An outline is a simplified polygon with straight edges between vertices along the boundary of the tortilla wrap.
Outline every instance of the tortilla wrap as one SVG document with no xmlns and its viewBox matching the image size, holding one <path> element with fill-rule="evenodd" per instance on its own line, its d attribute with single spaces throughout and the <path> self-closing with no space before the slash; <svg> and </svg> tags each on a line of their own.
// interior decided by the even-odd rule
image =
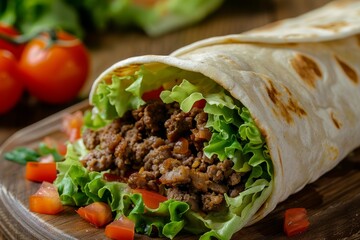
<svg viewBox="0 0 360 240">
<path fill-rule="evenodd" d="M 360 109 L 358 105 L 360 98 L 360 1 L 339 0 L 297 18 L 284 20 L 241 34 L 206 39 L 177 50 L 169 56 L 148 55 L 131 58 L 116 63 L 101 74 L 94 82 L 90 96 L 90 103 L 100 82 L 110 82 L 113 75 L 122 76 L 131 75 L 144 65 L 151 69 L 157 69 L 164 65 L 176 67 L 188 71 L 201 73 L 219 84 L 248 109 L 265 139 L 268 146 L 274 169 L 273 187 L 270 195 L 260 209 L 255 211 L 244 225 L 250 225 L 263 218 L 275 208 L 277 204 L 284 200 L 290 195 L 300 190 L 307 184 L 313 182 L 336 165 L 353 150 L 360 145 Z"/>
</svg>

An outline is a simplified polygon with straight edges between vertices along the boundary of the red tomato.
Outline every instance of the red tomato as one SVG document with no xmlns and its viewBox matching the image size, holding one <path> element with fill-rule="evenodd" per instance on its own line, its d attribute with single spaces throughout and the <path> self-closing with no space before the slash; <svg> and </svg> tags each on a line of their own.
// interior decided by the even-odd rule
<svg viewBox="0 0 360 240">
<path fill-rule="evenodd" d="M 24 46 L 22 44 L 20 45 L 15 44 L 0 38 L 0 49 L 8 50 L 10 52 L 18 59 L 20 58 L 22 51 Z M 0 34 L 9 37 L 15 37 L 19 35 L 19 33 L 11 26 L 7 25 L 3 23 L 0 23 Z"/>
<path fill-rule="evenodd" d="M 34 194 L 30 196 L 29 201 L 29 207 L 30 211 L 43 214 L 56 214 L 62 211 L 63 210 L 63 206 L 60 199 L 56 186 L 52 184 L 47 182 L 43 182 L 40 187 L 38 191 Z"/>
<path fill-rule="evenodd" d="M 45 162 L 27 162 L 26 165 L 26 171 L 25 178 L 28 180 L 37 182 L 41 182 L 46 181 L 51 183 L 55 180 L 57 176 L 56 163 L 54 162 L 49 162 L 43 161 Z"/>
<path fill-rule="evenodd" d="M 285 212 L 284 227 L 284 232 L 285 232 L 287 236 L 292 236 L 303 232 L 307 230 L 310 224 L 307 216 L 307 212 L 305 208 L 290 208 L 292 209 L 287 209 Z"/>
<path fill-rule="evenodd" d="M 93 203 L 88 205 L 84 207 L 81 207 L 76 211 L 82 218 L 90 223 L 96 227 L 101 227 L 107 224 L 112 221 L 112 213 L 110 208 L 106 203 L 100 202 L 95 202 Z"/>
<path fill-rule="evenodd" d="M 11 109 L 17 104 L 21 97 L 24 89 L 22 82 L 22 76 L 18 68 L 17 63 L 13 55 L 8 51 L 4 50 L 0 50 L 0 114 L 8 112 Z"/>
<path fill-rule="evenodd" d="M 167 199 L 166 197 L 158 193 L 150 191 L 143 189 L 132 189 L 133 194 L 134 193 L 138 193 L 142 195 L 143 200 L 146 207 L 154 209 L 158 208 L 160 203 L 166 201 Z"/>
<path fill-rule="evenodd" d="M 49 155 L 43 156 L 39 158 L 39 163 L 51 163 L 55 162 L 54 156 L 50 154 Z"/>
<path fill-rule="evenodd" d="M 165 88 L 161 87 L 160 88 L 153 90 L 143 93 L 142 98 L 145 101 L 156 100 L 160 99 L 160 95 L 161 93 L 164 89 Z"/>
<path fill-rule="evenodd" d="M 47 45 L 50 38 L 46 35 L 31 40 L 26 46 L 20 59 L 19 66 L 24 73 L 24 80 L 30 93 L 41 101 L 53 104 L 59 104 L 69 102 L 75 98 L 84 84 L 88 76 L 90 64 L 88 53 L 82 42 L 71 35 L 60 31 L 57 35 L 59 40 L 49 47 Z"/>
<path fill-rule="evenodd" d="M 206 104 L 206 100 L 204 99 L 200 99 L 202 100 L 199 100 L 194 103 L 192 107 L 194 108 L 194 107 L 202 109 L 204 108 Z"/>
<path fill-rule="evenodd" d="M 134 238 L 135 233 L 134 229 L 136 224 L 124 216 L 123 216 L 119 219 L 114 221 L 106 226 L 105 231 L 105 235 L 109 238 L 117 240 L 133 240 Z"/>
<path fill-rule="evenodd" d="M 78 111 L 72 114 L 69 114 L 64 117 L 62 121 L 62 130 L 66 133 L 68 137 L 70 142 L 74 142 L 75 141 L 81 137 L 81 131 L 83 124 L 83 113 L 80 111 Z"/>
<path fill-rule="evenodd" d="M 63 156 L 65 156 L 67 152 L 67 145 L 66 147 L 65 143 L 59 142 L 57 144 L 57 149 L 58 153 L 62 155 Z"/>
</svg>

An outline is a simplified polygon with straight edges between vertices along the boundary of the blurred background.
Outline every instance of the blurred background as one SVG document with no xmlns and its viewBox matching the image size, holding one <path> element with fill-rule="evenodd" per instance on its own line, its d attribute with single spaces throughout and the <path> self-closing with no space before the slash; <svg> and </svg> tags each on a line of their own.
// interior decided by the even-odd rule
<svg viewBox="0 0 360 240">
<path fill-rule="evenodd" d="M 116 62 L 132 56 L 151 54 L 166 55 L 183 46 L 210 37 L 243 32 L 277 20 L 296 16 L 330 2 L 330 0 L 105 0 L 101 1 L 91 0 L 0 0 L 0 144 L 16 131 L 80 101 L 86 101 L 92 83 L 100 73 Z"/>
</svg>

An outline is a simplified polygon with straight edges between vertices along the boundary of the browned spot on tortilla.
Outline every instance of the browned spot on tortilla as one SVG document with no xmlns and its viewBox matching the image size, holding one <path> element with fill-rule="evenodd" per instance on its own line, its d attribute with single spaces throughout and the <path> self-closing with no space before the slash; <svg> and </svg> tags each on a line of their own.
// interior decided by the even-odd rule
<svg viewBox="0 0 360 240">
<path fill-rule="evenodd" d="M 236 39 L 231 38 L 227 38 L 221 43 L 224 44 L 228 44 L 239 43 L 242 42 Z"/>
<path fill-rule="evenodd" d="M 318 36 L 317 34 L 308 34 L 292 33 L 294 34 L 290 34 L 284 35 L 285 40 L 286 39 L 292 39 L 307 38 L 314 38 Z"/>
<path fill-rule="evenodd" d="M 290 111 L 298 115 L 299 116 L 305 116 L 306 114 L 305 110 L 299 106 L 298 102 L 296 102 L 293 98 L 289 98 L 288 102 L 288 106 L 287 107 L 289 110 Z"/>
<path fill-rule="evenodd" d="M 340 129 L 342 125 L 340 121 L 336 118 L 334 113 L 332 112 L 331 111 L 330 115 L 333 122 L 336 128 Z"/>
<path fill-rule="evenodd" d="M 359 34 L 357 35 L 356 36 L 358 45 L 360 48 L 360 34 Z"/>
<path fill-rule="evenodd" d="M 290 90 L 289 91 L 288 87 L 284 86 L 284 88 L 289 96 L 292 96 L 292 94 Z"/>
<path fill-rule="evenodd" d="M 322 29 L 330 31 L 337 32 L 343 28 L 343 27 L 348 26 L 348 23 L 347 22 L 339 21 L 340 22 L 336 22 L 325 24 L 317 25 L 313 25 L 313 27 Z"/>
<path fill-rule="evenodd" d="M 328 149 L 328 153 L 330 156 L 330 160 L 336 160 L 338 157 L 339 153 L 339 149 L 334 146 L 330 146 Z"/>
<path fill-rule="evenodd" d="M 332 3 L 330 4 L 332 4 L 336 7 L 343 8 L 352 3 L 357 1 L 359 0 L 344 0 L 340 1 L 335 1 Z"/>
<path fill-rule="evenodd" d="M 233 67 L 240 65 L 228 56 L 220 54 L 219 54 L 215 56 L 217 57 L 216 58 L 220 60 L 220 61 L 224 61 L 224 63 L 230 66 L 234 66 Z"/>
<path fill-rule="evenodd" d="M 268 136 L 268 135 L 265 129 L 262 127 L 261 122 L 262 121 L 259 121 L 256 117 L 252 116 L 253 121 L 254 119 L 255 124 L 258 128 L 261 134 L 264 138 L 266 140 Z"/>
<path fill-rule="evenodd" d="M 307 114 L 303 108 L 300 105 L 293 97 L 290 93 L 289 89 L 285 88 L 284 86 L 285 92 L 287 94 L 285 102 L 282 98 L 282 94 L 274 87 L 273 82 L 269 79 L 265 78 L 267 81 L 269 86 L 266 86 L 267 93 L 270 99 L 274 104 L 277 108 L 274 108 L 275 114 L 280 114 L 285 120 L 289 124 L 293 122 L 293 118 L 292 114 L 296 114 L 300 117 L 306 116 Z"/>
<path fill-rule="evenodd" d="M 359 79 L 358 80 L 358 76 L 355 70 L 343 61 L 341 60 L 336 56 L 335 57 L 336 61 L 337 61 L 344 72 L 349 78 L 349 79 L 355 83 L 358 83 Z"/>
<path fill-rule="evenodd" d="M 279 163 L 281 170 L 282 175 L 284 176 L 284 172 L 282 160 L 281 156 L 281 152 L 279 148 L 277 148 L 278 154 Z"/>
<path fill-rule="evenodd" d="M 279 99 L 280 94 L 274 86 L 272 82 L 272 80 L 271 82 L 269 78 L 268 81 L 268 82 L 270 86 L 268 87 L 266 87 L 268 95 L 272 102 L 275 104 L 278 102 L 278 97 Z"/>
<path fill-rule="evenodd" d="M 297 54 L 291 61 L 292 66 L 305 83 L 306 83 L 312 87 L 315 87 L 315 81 L 323 76 L 320 68 L 316 62 L 312 59 L 306 56 L 299 54 Z"/>
</svg>

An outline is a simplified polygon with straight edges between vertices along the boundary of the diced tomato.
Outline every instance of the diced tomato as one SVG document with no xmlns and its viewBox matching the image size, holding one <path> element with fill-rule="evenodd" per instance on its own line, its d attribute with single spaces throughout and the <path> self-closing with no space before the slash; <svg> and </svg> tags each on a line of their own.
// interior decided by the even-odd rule
<svg viewBox="0 0 360 240">
<path fill-rule="evenodd" d="M 62 142 L 58 142 L 57 145 L 57 149 L 58 153 L 62 155 L 63 156 L 65 156 L 67 152 L 67 148 L 66 144 Z"/>
<path fill-rule="evenodd" d="M 74 128 L 70 130 L 69 133 L 68 138 L 69 136 L 69 141 L 72 142 L 77 141 L 75 140 L 80 139 L 81 135 L 80 129 Z"/>
<path fill-rule="evenodd" d="M 135 231 L 135 223 L 130 220 L 124 216 L 123 216 L 119 219 L 114 221 L 106 226 L 105 231 L 105 235 L 109 238 L 117 240 L 132 240 L 134 239 Z"/>
<path fill-rule="evenodd" d="M 29 201 L 29 207 L 30 211 L 43 214 L 49 214 L 53 215 L 58 213 L 62 211 L 63 210 L 63 206 L 60 199 L 56 186 L 48 182 L 43 182 L 40 187 L 38 191 L 34 194 L 30 196 Z"/>
<path fill-rule="evenodd" d="M 50 154 L 49 155 L 43 156 L 39 158 L 39 163 L 50 163 L 55 162 L 54 156 Z"/>
<path fill-rule="evenodd" d="M 84 207 L 80 207 L 76 212 L 85 220 L 96 227 L 101 227 L 107 224 L 112 221 L 112 213 L 110 208 L 108 204 L 101 202 L 94 202 Z"/>
<path fill-rule="evenodd" d="M 307 212 L 305 208 L 290 208 L 292 209 L 287 209 L 285 212 L 284 227 L 284 231 L 288 237 L 295 235 L 296 235 L 303 232 L 307 230 L 310 224 L 310 223 L 307 216 Z"/>
<path fill-rule="evenodd" d="M 161 93 L 164 89 L 165 88 L 161 87 L 160 88 L 153 90 L 143 93 L 142 98 L 145 101 L 155 100 L 160 99 L 160 95 Z"/>
<path fill-rule="evenodd" d="M 46 136 L 43 140 L 43 141 L 49 148 L 56 149 L 58 153 L 62 155 L 63 156 L 65 156 L 67 151 L 67 148 L 64 142 L 58 141 L 58 140 L 48 136 Z"/>
<path fill-rule="evenodd" d="M 145 206 L 149 208 L 154 209 L 158 208 L 160 203 L 166 201 L 167 199 L 166 197 L 158 193 L 143 189 L 132 189 L 132 192 L 141 194 L 144 202 Z"/>
<path fill-rule="evenodd" d="M 83 114 L 81 111 L 77 111 L 77 112 L 65 116 L 62 123 L 62 127 L 63 131 L 67 134 L 68 137 L 70 142 L 74 142 L 75 141 L 81 137 L 81 131 L 83 124 Z"/>
<path fill-rule="evenodd" d="M 25 178 L 28 180 L 37 182 L 41 182 L 46 181 L 51 183 L 55 180 L 57 176 L 56 163 L 54 162 L 27 162 L 26 165 L 26 171 Z"/>
<path fill-rule="evenodd" d="M 196 108 L 194 107 L 202 109 L 204 108 L 206 104 L 206 100 L 204 99 L 203 99 L 196 101 L 193 105 L 193 106 L 191 107 Z"/>
</svg>

